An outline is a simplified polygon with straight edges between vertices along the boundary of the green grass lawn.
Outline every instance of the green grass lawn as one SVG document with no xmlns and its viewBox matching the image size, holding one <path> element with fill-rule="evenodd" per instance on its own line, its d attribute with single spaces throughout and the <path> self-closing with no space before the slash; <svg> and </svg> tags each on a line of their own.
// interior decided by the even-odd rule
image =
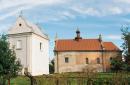
<svg viewBox="0 0 130 85">
<path fill-rule="evenodd" d="M 11 85 L 30 85 L 30 82 L 28 78 L 24 76 L 18 76 L 18 77 L 11 79 Z"/>
<path fill-rule="evenodd" d="M 75 79 L 77 78 L 70 78 L 72 77 L 74 76 L 79 77 L 77 76 L 81 77 L 84 75 L 80 75 L 77 73 L 67 73 L 63 74 L 57 74 L 49 75 L 42 77 L 44 76 L 39 76 L 35 77 L 38 82 L 38 85 L 56 85 L 54 84 L 56 81 L 57 77 L 63 77 L 58 79 L 61 80 L 59 82 L 65 83 L 61 85 L 66 85 L 66 82 L 70 81 L 68 82 L 72 83 L 69 85 L 78 85 L 77 81 L 78 80 L 78 81 L 80 81 L 80 78 L 79 80 L 77 79 L 79 78 Z M 27 77 L 23 76 L 19 76 L 13 79 L 11 79 L 11 85 L 30 85 L 30 81 Z M 95 80 L 100 83 L 100 81 L 102 81 L 106 79 L 108 81 L 110 81 L 109 78 L 113 80 L 112 78 L 113 78 L 114 75 L 116 75 L 116 73 L 97 73 L 96 75 L 96 79 L 97 78 L 100 80 Z M 119 77 L 120 76 L 123 76 L 121 75 L 126 76 L 127 76 L 126 79 L 127 77 L 130 81 L 129 77 L 130 79 L 130 74 L 125 74 L 127 73 L 123 74 L 119 73 L 117 74 L 120 75 L 117 77 L 114 77 L 114 78 L 118 79 L 119 78 L 119 82 L 120 81 L 120 77 Z M 85 81 L 88 79 L 83 79 L 83 81 Z M 96 85 L 101 85 L 99 84 L 93 84 Z M 69 78 L 66 77 L 71 77 Z M 95 77 L 91 77 L 94 78 L 95 78 Z M 116 81 L 117 83 L 118 80 Z M 103 85 L 105 84 L 100 84 Z M 51 78 L 52 77 L 54 78 Z M 81 82 L 82 84 L 82 81 Z"/>
</svg>

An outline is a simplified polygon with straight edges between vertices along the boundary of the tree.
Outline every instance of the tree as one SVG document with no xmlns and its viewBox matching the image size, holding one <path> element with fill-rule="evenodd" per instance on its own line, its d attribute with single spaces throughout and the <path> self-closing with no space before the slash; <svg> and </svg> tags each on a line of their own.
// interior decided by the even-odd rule
<svg viewBox="0 0 130 85">
<path fill-rule="evenodd" d="M 52 59 L 49 65 L 49 71 L 50 73 L 54 73 L 54 59 Z"/>
<path fill-rule="evenodd" d="M 111 71 L 116 72 L 121 71 L 126 69 L 125 64 L 125 62 L 123 62 L 120 55 L 117 56 L 112 58 L 111 61 Z"/>
<path fill-rule="evenodd" d="M 122 35 L 123 42 L 124 41 L 122 45 L 123 50 L 123 54 L 125 58 L 125 61 L 128 66 L 128 69 L 126 69 L 130 71 L 130 35 L 129 28 L 127 27 L 125 27 L 121 29 L 123 37 Z"/>
<path fill-rule="evenodd" d="M 120 30 L 122 31 L 122 36 L 123 42 L 122 46 L 123 50 L 123 55 L 125 59 L 125 62 L 124 62 L 116 57 L 117 58 L 113 58 L 111 62 L 111 69 L 114 71 L 125 70 L 130 71 L 130 36 L 129 27 L 124 27 Z"/>
<path fill-rule="evenodd" d="M 17 76 L 20 71 L 21 71 L 21 67 L 22 67 L 20 63 L 16 58 L 16 55 L 13 49 L 10 49 L 9 43 L 8 43 L 7 39 L 7 35 L 1 35 L 0 38 L 0 78 L 1 82 L 0 80 L 0 85 L 5 85 L 5 84 L 8 79 L 8 85 L 10 85 L 10 79 Z"/>
</svg>

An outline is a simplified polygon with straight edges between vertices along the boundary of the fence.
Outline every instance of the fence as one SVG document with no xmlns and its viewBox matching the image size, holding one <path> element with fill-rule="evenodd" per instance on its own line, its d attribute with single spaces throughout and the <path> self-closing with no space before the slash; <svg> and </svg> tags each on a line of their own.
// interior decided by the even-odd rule
<svg viewBox="0 0 130 85">
<path fill-rule="evenodd" d="M 45 76 L 45 75 L 40 77 L 36 77 L 37 83 L 37 85 L 130 85 L 130 78 L 127 74 L 123 75 L 125 74 L 115 74 L 117 75 L 113 74 L 115 75 L 111 75 L 111 77 L 106 77 L 96 76 L 98 75 L 94 76 L 90 76 L 86 75 L 88 76 L 84 75 L 84 76 L 82 75 L 78 76 L 80 75 L 76 76 L 63 75 L 61 76 L 57 75 L 53 76 L 55 75 Z"/>
</svg>

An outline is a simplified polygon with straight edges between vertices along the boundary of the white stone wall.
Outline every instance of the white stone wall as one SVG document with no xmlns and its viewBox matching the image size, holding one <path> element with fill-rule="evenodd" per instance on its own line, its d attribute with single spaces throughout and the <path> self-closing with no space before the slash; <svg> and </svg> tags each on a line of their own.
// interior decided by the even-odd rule
<svg viewBox="0 0 130 85">
<path fill-rule="evenodd" d="M 43 38 L 37 35 L 33 34 L 32 37 L 32 74 L 34 75 L 49 74 L 49 40 Z M 40 51 L 40 43 L 42 43 L 42 48 Z"/>
<path fill-rule="evenodd" d="M 44 35 L 38 26 L 30 23 L 26 21 L 23 17 L 18 17 L 18 18 L 15 24 L 10 28 L 8 32 L 10 47 L 13 48 L 11 47 L 15 46 L 14 51 L 15 49 L 17 59 L 19 59 L 20 60 L 23 67 L 22 73 L 23 71 L 24 73 L 24 68 L 27 68 L 29 72 L 33 75 L 37 75 L 48 74 L 49 72 L 49 40 L 47 35 L 46 37 L 45 33 Z M 16 49 L 17 42 L 19 39 L 22 43 L 21 49 Z M 40 42 L 41 42 L 43 47 L 42 46 L 42 50 L 40 50 Z"/>
<path fill-rule="evenodd" d="M 31 55 L 31 35 L 25 34 L 27 35 L 19 35 L 15 34 L 17 35 L 10 35 L 9 38 L 10 47 L 12 48 L 13 46 L 16 48 L 14 48 L 16 55 L 17 59 L 20 60 L 21 63 L 23 67 L 23 69 L 26 68 L 28 68 L 28 71 L 31 72 L 31 66 L 30 62 L 32 61 L 30 61 Z M 22 47 L 21 49 L 17 49 L 16 47 L 18 39 L 19 40 L 21 40 L 22 44 L 21 43 Z"/>
</svg>

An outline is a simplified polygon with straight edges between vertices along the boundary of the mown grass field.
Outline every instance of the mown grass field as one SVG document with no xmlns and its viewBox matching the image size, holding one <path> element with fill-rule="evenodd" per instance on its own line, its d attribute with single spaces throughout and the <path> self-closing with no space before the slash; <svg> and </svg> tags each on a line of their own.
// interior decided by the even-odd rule
<svg viewBox="0 0 130 85">
<path fill-rule="evenodd" d="M 18 77 L 11 79 L 11 85 L 30 85 L 30 81 L 29 78 L 28 78 L 24 76 L 18 76 Z"/>
<path fill-rule="evenodd" d="M 113 73 L 97 73 L 95 74 L 91 73 L 93 74 L 89 73 L 85 74 L 79 73 L 68 73 L 64 74 L 60 74 L 46 75 L 38 76 L 34 78 L 37 80 L 37 85 L 58 85 L 56 84 L 61 85 L 88 85 L 93 82 L 93 84 L 91 85 L 129 85 L 128 82 L 129 80 L 130 82 L 130 73 L 117 73 L 119 74 Z M 17 78 L 11 79 L 11 85 L 30 85 L 30 81 L 29 78 L 28 78 L 24 76 L 18 76 Z"/>
</svg>

